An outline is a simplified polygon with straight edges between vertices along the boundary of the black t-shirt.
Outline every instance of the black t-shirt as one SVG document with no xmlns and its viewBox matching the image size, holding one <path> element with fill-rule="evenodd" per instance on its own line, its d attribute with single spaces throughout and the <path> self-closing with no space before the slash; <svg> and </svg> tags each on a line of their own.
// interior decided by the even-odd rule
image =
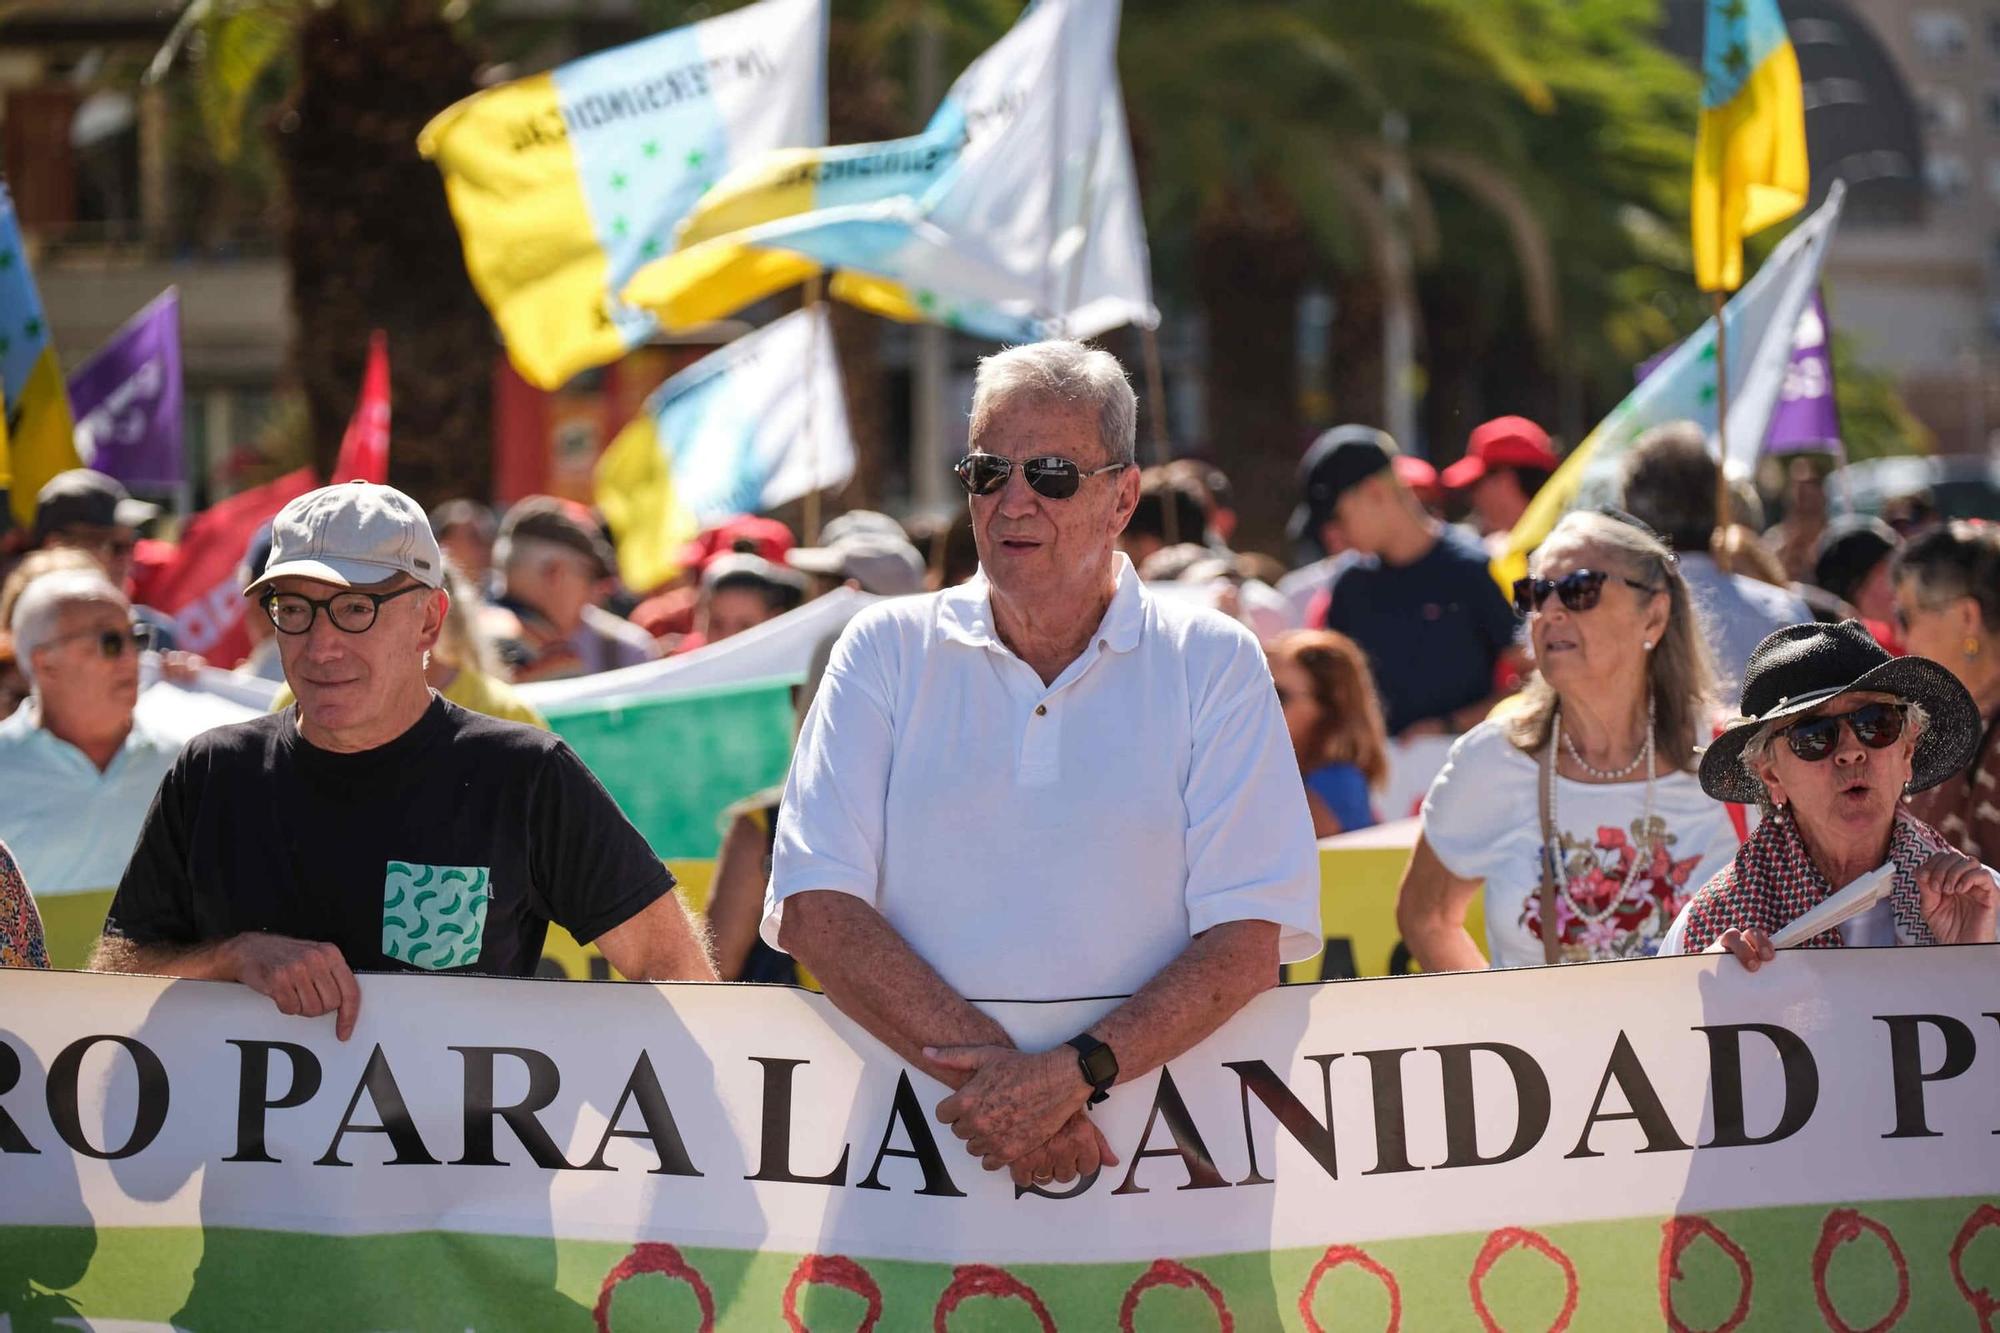
<svg viewBox="0 0 2000 1333">
<path fill-rule="evenodd" d="M 1445 527 L 1429 552 L 1406 566 L 1389 565 L 1376 556 L 1362 556 L 1338 571 L 1332 581 L 1325 627 L 1348 634 L 1367 655 L 1384 709 L 1386 728 L 1392 736 L 1422 720 L 1440 717 L 1494 694 L 1497 659 L 1512 642 L 1517 621 L 1489 570 L 1488 556 L 1478 541 L 1457 528 Z"/>
<path fill-rule="evenodd" d="M 256 930 L 336 944 L 353 970 L 533 974 L 551 920 L 585 943 L 624 922 L 675 887 L 673 878 L 593 775 L 561 739 L 536 729 L 475 714 L 435 696 L 425 715 L 402 736 L 374 750 L 348 754 L 320 750 L 299 736 L 292 710 L 203 733 L 187 744 L 157 793 L 110 910 L 105 931 L 140 944 L 194 945 Z"/>
</svg>

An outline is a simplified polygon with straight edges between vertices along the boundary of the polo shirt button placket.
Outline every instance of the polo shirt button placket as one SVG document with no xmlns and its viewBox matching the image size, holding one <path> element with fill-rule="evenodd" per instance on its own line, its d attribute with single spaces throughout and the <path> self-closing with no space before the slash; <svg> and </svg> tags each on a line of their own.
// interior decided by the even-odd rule
<svg viewBox="0 0 2000 1333">
<path fill-rule="evenodd" d="M 1018 781 L 1024 786 L 1044 786 L 1056 782 L 1059 775 L 1058 759 L 1060 735 L 1060 720 L 1051 715 L 1049 703 L 1045 700 L 1034 707 L 1021 745 Z"/>
</svg>

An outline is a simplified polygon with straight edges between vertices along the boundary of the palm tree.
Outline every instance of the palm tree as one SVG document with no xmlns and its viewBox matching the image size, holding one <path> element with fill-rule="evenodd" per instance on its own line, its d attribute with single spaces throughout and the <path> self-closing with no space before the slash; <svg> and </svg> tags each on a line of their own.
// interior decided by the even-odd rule
<svg viewBox="0 0 2000 1333">
<path fill-rule="evenodd" d="M 293 319 L 290 376 L 302 398 L 308 456 L 322 472 L 329 470 L 355 402 L 371 329 L 387 330 L 392 364 L 393 422 L 391 481 L 426 503 L 454 495 L 491 493 L 493 335 L 490 320 L 466 276 L 457 233 L 433 168 L 416 154 L 416 134 L 434 113 L 475 90 L 476 63 L 435 0 L 193 0 L 155 67 L 155 77 L 187 46 L 210 146 L 224 162 L 234 158 L 254 125 L 269 129 L 284 187 L 283 250 L 288 263 Z"/>
</svg>

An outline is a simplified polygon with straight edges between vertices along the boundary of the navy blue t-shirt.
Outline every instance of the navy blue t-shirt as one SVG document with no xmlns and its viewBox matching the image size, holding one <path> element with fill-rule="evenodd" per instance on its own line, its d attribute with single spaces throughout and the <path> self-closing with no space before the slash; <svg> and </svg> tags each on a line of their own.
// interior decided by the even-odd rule
<svg viewBox="0 0 2000 1333">
<path fill-rule="evenodd" d="M 1440 717 L 1492 695 L 1498 657 L 1513 641 L 1517 619 L 1489 572 L 1489 556 L 1476 538 L 1446 526 L 1431 550 L 1410 565 L 1387 565 L 1377 556 L 1362 556 L 1338 572 L 1332 582 L 1326 627 L 1349 635 L 1367 654 L 1385 713 L 1386 728 L 1393 737 L 1418 721 Z"/>
</svg>

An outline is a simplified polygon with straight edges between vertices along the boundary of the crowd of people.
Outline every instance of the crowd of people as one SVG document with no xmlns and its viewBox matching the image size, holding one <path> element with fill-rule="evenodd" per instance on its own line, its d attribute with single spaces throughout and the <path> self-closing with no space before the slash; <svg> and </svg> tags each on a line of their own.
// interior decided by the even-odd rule
<svg viewBox="0 0 2000 1333">
<path fill-rule="evenodd" d="M 1698 426 L 1655 428 L 1624 459 L 1618 504 L 1570 512 L 1536 549 L 1527 576 L 1503 592 L 1491 562 L 1559 463 L 1546 432 L 1520 416 L 1484 422 L 1441 474 L 1364 425 L 1327 431 L 1300 461 L 1292 564 L 1237 550 L 1230 479 L 1210 462 L 1139 466 L 1132 389 L 1104 352 L 1060 340 L 1007 350 L 980 366 L 958 517 L 915 530 L 868 510 L 840 514 L 806 545 L 770 516 L 738 516 L 702 532 L 664 588 L 621 584 L 613 533 L 583 504 L 533 495 L 499 513 L 471 498 L 423 511 L 393 488 L 354 482 L 301 495 L 252 541 L 239 570 L 252 652 L 235 670 L 286 686 L 270 716 L 171 744 L 136 717 L 143 649 L 171 675 L 197 670 L 133 570 L 141 529 L 159 516 L 100 473 L 65 472 L 39 495 L 35 543 L 0 589 L 0 964 L 45 965 L 32 894 L 117 887 L 94 967 L 243 981 L 295 1015 L 333 1014 L 347 1037 L 370 969 L 529 973 L 553 921 L 634 977 L 797 981 L 801 965 L 863 1027 L 955 1090 L 938 1112 L 978 1158 L 1032 1186 L 1070 1179 L 1109 1159 L 1086 1111 L 1111 1086 L 1171 1059 L 1320 944 L 1316 839 L 1411 813 L 1383 807 L 1392 769 L 1428 737 L 1450 750 L 1430 784 L 1395 910 L 1413 958 L 1427 971 L 1637 957 L 1720 946 L 1761 967 L 1787 923 L 1880 864 L 1893 867 L 1881 899 L 1810 945 L 1993 941 L 2000 820 L 2000 527 L 1941 519 L 1911 496 L 1885 520 L 1834 515 L 1818 462 L 1789 464 L 1782 522 L 1767 526 L 1755 491 L 1724 486 Z M 681 908 L 671 876 L 606 792 L 515 687 L 701 651 L 845 586 L 878 598 L 816 654 L 787 783 L 730 806 L 705 921 Z M 965 997 L 1030 999 L 1131 995 L 1067 1043 L 1024 1043 Z M 1484 898 L 1484 939 L 1466 928 L 1474 897 Z"/>
</svg>

